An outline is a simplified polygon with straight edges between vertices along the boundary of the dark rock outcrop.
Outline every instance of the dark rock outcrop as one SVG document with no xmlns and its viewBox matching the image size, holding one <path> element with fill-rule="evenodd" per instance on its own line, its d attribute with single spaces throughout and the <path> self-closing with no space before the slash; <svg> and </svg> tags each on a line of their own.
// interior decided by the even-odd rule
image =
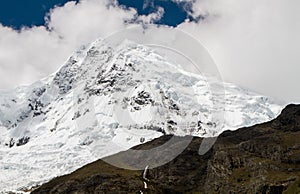
<svg viewBox="0 0 300 194">
<path fill-rule="evenodd" d="M 294 105 L 289 105 L 284 109 L 279 117 L 272 121 L 251 127 L 240 129 L 236 131 L 227 131 L 221 134 L 211 150 L 204 155 L 198 155 L 198 150 L 203 138 L 194 138 L 188 148 L 172 161 L 162 166 L 148 170 L 147 177 L 147 189 L 145 189 L 144 182 L 143 171 L 135 171 L 120 169 L 108 164 L 101 160 L 94 162 L 79 169 L 71 174 L 56 178 L 36 189 L 32 194 L 51 193 L 145 193 L 245 193 L 300 193 L 300 106 Z M 169 136 L 164 136 L 134 148 L 135 149 L 148 149 L 162 144 L 171 138 Z M 126 151 L 109 157 L 121 160 L 126 153 Z M 161 153 L 157 153 L 157 157 L 162 157 Z"/>
</svg>

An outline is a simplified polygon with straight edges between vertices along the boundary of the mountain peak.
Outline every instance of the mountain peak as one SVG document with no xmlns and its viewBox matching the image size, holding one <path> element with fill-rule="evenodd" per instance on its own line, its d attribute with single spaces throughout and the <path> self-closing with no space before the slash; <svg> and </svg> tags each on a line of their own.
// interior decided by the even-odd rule
<svg viewBox="0 0 300 194">
<path fill-rule="evenodd" d="M 186 64 L 177 64 L 150 46 L 143 46 L 130 41 L 125 41 L 119 45 L 111 45 L 100 39 L 89 45 L 81 48 L 71 56 L 68 60 L 56 73 L 37 83 L 8 92 L 0 94 L 0 173 L 7 184 L 0 185 L 4 190 L 11 190 L 22 186 L 39 184 L 53 177 L 70 172 L 83 165 L 102 157 L 116 153 L 166 134 L 182 136 L 191 135 L 202 137 L 215 136 L 226 130 L 234 130 L 238 128 L 268 121 L 276 117 L 281 109 L 272 99 L 250 92 L 232 84 L 217 82 L 213 84 L 225 89 L 223 93 L 215 93 L 211 90 L 209 81 L 211 77 L 191 73 L 181 68 Z M 215 117 L 220 112 L 224 113 L 219 117 Z M 37 180 L 31 183 L 27 180 Z"/>
</svg>

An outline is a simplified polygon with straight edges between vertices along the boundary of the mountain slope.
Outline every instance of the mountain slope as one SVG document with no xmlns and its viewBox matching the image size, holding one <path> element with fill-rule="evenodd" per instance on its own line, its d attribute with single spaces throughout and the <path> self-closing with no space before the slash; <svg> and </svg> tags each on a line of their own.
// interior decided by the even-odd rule
<svg viewBox="0 0 300 194">
<path fill-rule="evenodd" d="M 116 153 L 166 134 L 172 134 L 181 136 L 192 135 L 201 137 L 218 135 L 225 130 L 231 130 L 267 121 L 277 116 L 282 107 L 269 98 L 247 91 L 232 84 L 224 84 L 225 93 L 212 92 L 209 83 L 212 78 L 185 71 L 181 64 L 170 63 L 168 59 L 150 48 L 127 41 L 115 48 L 110 47 L 105 41 L 98 40 L 88 46 L 84 46 L 78 51 L 54 74 L 29 86 L 20 87 L 14 90 L 0 93 L 0 187 L 5 191 L 19 190 L 23 187 L 38 185 L 56 176 L 69 173 L 82 166 L 99 158 Z M 217 87 L 222 88 L 224 83 L 216 82 Z M 219 112 L 224 112 L 220 117 L 213 117 Z M 217 102 L 221 107 L 215 106 L 213 102 Z"/>
<path fill-rule="evenodd" d="M 143 171 L 133 171 L 117 168 L 99 160 L 83 167 L 68 175 L 56 178 L 32 192 L 33 194 L 54 193 L 137 193 L 141 192 L 146 193 L 300 193 L 300 106 L 293 105 L 289 105 L 282 112 L 280 116 L 272 121 L 247 128 L 243 128 L 235 131 L 226 131 L 221 134 L 212 149 L 204 155 L 198 155 L 198 151 L 202 138 L 195 137 L 187 149 L 174 160 L 163 166 L 153 169 L 147 170 L 145 174 Z M 145 144 L 137 146 L 133 149 L 148 149 L 164 143 L 171 137 L 169 136 L 164 136 Z M 121 161 L 126 158 L 126 151 L 109 157 Z M 157 158 L 163 157 L 164 152 L 157 152 Z M 138 158 L 132 160 L 138 162 Z M 145 189 L 145 182 L 147 186 Z"/>
</svg>

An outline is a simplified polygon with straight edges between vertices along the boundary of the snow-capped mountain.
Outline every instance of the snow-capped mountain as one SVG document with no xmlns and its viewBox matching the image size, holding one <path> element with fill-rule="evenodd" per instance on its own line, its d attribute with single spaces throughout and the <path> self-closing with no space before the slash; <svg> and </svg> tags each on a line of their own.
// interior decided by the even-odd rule
<svg viewBox="0 0 300 194">
<path fill-rule="evenodd" d="M 46 181 L 56 176 L 68 173 L 88 163 L 100 158 L 129 148 L 165 134 L 205 136 L 217 135 L 226 130 L 231 130 L 271 120 L 278 115 L 282 107 L 266 97 L 250 92 L 232 84 L 216 82 L 214 78 L 188 72 L 181 68 L 183 64 L 175 64 L 159 53 L 150 48 L 127 41 L 115 48 L 110 47 L 104 40 L 98 40 L 88 46 L 83 47 L 78 51 L 54 74 L 31 85 L 0 93 L 0 188 L 4 191 L 22 190 L 22 188 L 36 185 Z M 221 88 L 221 92 L 211 90 L 210 83 Z"/>
</svg>

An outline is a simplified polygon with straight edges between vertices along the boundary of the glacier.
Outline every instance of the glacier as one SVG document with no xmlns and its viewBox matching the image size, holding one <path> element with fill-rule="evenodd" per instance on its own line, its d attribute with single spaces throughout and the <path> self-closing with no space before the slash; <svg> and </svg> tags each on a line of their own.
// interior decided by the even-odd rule
<svg viewBox="0 0 300 194">
<path fill-rule="evenodd" d="M 0 188 L 3 193 L 10 191 L 23 192 L 28 188 L 44 183 L 54 177 L 69 173 L 86 164 L 105 156 L 116 153 L 166 134 L 172 134 L 181 136 L 188 135 L 203 137 L 216 136 L 225 130 L 232 130 L 268 121 L 276 117 L 284 106 L 272 99 L 247 90 L 233 84 L 215 81 L 213 77 L 188 72 L 181 68 L 183 64 L 177 64 L 153 49 L 127 40 L 115 48 L 110 47 L 104 40 L 99 39 L 89 45 L 83 46 L 66 61 L 57 72 L 31 85 L 19 87 L 13 90 L 0 92 Z M 210 83 L 216 86 L 224 89 L 220 93 L 211 91 Z M 221 117 L 213 117 L 221 111 Z"/>
</svg>

